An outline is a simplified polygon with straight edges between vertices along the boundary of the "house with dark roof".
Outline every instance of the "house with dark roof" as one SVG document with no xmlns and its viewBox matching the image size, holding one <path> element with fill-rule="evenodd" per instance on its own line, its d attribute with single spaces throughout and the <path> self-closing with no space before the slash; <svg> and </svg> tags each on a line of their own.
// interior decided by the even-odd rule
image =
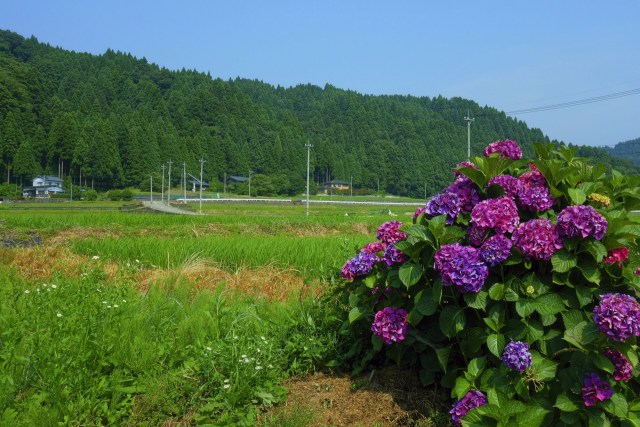
<svg viewBox="0 0 640 427">
<path fill-rule="evenodd" d="M 200 181 L 199 179 L 191 179 L 186 181 L 191 184 L 192 184 L 192 191 L 194 192 L 199 191 L 201 186 L 203 191 L 207 191 L 209 187 L 209 183 L 208 182 L 204 180 Z"/>
<path fill-rule="evenodd" d="M 59 194 L 64 192 L 62 186 L 63 180 L 55 176 L 41 175 L 34 178 L 33 177 L 32 186 L 23 187 L 23 197 L 49 197 L 53 194 Z"/>
<path fill-rule="evenodd" d="M 347 182 L 339 180 L 332 180 L 332 181 L 326 183 L 318 190 L 326 194 L 332 191 L 343 190 L 349 190 L 351 185 Z"/>
</svg>

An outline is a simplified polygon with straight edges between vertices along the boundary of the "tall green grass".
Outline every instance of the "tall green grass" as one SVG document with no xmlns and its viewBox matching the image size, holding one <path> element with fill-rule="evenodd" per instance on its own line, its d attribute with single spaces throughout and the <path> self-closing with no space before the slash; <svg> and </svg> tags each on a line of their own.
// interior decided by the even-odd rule
<svg viewBox="0 0 640 427">
<path fill-rule="evenodd" d="M 154 426 L 169 422 L 202 423 L 213 425 L 255 425 L 258 407 L 270 406 L 285 399 L 285 391 L 279 384 L 285 376 L 310 370 L 333 346 L 335 339 L 329 313 L 313 299 L 276 303 L 240 297 L 220 288 L 214 292 L 195 292 L 185 283 L 174 277 L 157 284 L 145 295 L 126 285 L 106 284 L 103 271 L 87 268 L 81 279 L 59 278 L 48 283 L 24 281 L 7 269 L 0 272 L 0 394 L 0 426 L 111 425 Z"/>
</svg>

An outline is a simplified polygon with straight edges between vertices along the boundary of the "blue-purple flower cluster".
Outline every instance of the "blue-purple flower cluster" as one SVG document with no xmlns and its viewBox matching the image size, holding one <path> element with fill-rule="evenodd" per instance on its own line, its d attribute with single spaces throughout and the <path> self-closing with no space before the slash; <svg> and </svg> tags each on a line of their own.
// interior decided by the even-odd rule
<svg viewBox="0 0 640 427">
<path fill-rule="evenodd" d="M 516 142 L 508 139 L 503 141 L 497 141 L 489 144 L 484 150 L 483 155 L 487 157 L 494 153 L 499 153 L 501 157 L 505 157 L 514 160 L 519 160 L 522 156 L 522 151 Z"/>
<path fill-rule="evenodd" d="M 591 235 L 598 240 L 602 239 L 607 230 L 608 224 L 605 218 L 591 206 L 585 205 L 573 205 L 566 208 L 558 214 L 557 226 L 558 234 L 562 237 L 566 237 L 570 238 L 578 236 L 585 238 Z"/>
<path fill-rule="evenodd" d="M 433 196 L 427 203 L 425 207 L 425 213 L 430 218 L 441 215 L 447 215 L 446 224 L 450 225 L 454 223 L 455 220 L 461 211 L 462 207 L 462 202 L 456 193 L 449 192 L 445 192 Z"/>
<path fill-rule="evenodd" d="M 477 249 L 470 246 L 464 246 L 458 243 L 442 245 L 435 255 L 434 262 L 434 266 L 435 270 L 439 271 L 444 285 L 454 285 L 462 293 L 472 292 L 476 293 L 480 291 L 489 272 L 487 267 L 480 257 L 480 253 Z"/>
<path fill-rule="evenodd" d="M 596 373 L 590 372 L 585 374 L 584 381 L 583 379 L 582 396 L 586 407 L 595 406 L 597 402 L 606 400 L 612 397 L 613 391 L 609 383 L 602 380 Z"/>
<path fill-rule="evenodd" d="M 394 342 L 402 341 L 406 338 L 407 328 L 407 319 L 408 313 L 401 308 L 391 307 L 385 307 L 384 309 L 377 312 L 371 327 L 371 331 L 377 336 L 382 339 L 384 343 L 388 345 Z"/>
<path fill-rule="evenodd" d="M 356 277 L 368 274 L 372 269 L 376 262 L 380 261 L 380 258 L 374 253 L 361 252 L 353 258 L 347 261 L 341 270 L 342 277 L 348 280 L 352 280 Z"/>
<path fill-rule="evenodd" d="M 601 295 L 601 302 L 593 309 L 593 319 L 598 329 L 611 339 L 615 341 L 624 341 L 629 338 L 635 336 L 640 336 L 640 305 L 635 297 L 629 295 L 616 293 L 609 293 Z"/>
<path fill-rule="evenodd" d="M 508 259 L 511 254 L 511 249 L 513 245 L 511 240 L 504 235 L 498 234 L 487 239 L 482 245 L 480 249 L 480 257 L 483 261 L 491 266 L 494 266 Z"/>
<path fill-rule="evenodd" d="M 512 235 L 512 240 L 514 245 L 522 254 L 526 259 L 537 260 L 550 260 L 553 254 L 557 251 L 562 248 L 562 240 L 553 224 L 548 219 L 535 219 L 522 223 Z"/>
<path fill-rule="evenodd" d="M 614 379 L 617 381 L 627 381 L 631 378 L 633 371 L 633 367 L 626 357 L 618 351 L 613 349 L 605 349 L 603 353 L 613 364 L 615 369 L 614 372 Z"/>
<path fill-rule="evenodd" d="M 530 352 L 528 343 L 519 341 L 510 341 L 505 347 L 501 359 L 508 368 L 516 371 L 523 372 L 530 366 L 532 365 L 532 357 Z"/>
<path fill-rule="evenodd" d="M 395 264 L 399 264 L 404 263 L 408 259 L 405 254 L 396 248 L 394 244 L 391 244 L 386 247 L 383 258 L 386 265 L 390 267 Z"/>
<path fill-rule="evenodd" d="M 470 410 L 487 404 L 487 397 L 481 392 L 477 390 L 471 390 L 460 400 L 455 403 L 449 413 L 452 421 L 457 426 L 462 426 L 461 421 Z"/>
</svg>

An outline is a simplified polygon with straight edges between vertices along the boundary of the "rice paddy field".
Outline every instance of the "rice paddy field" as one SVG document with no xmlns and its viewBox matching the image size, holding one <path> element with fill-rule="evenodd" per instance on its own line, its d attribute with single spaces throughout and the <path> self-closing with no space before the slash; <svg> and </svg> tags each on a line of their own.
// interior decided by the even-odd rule
<svg viewBox="0 0 640 427">
<path fill-rule="evenodd" d="M 308 217 L 304 205 L 203 204 L 203 215 L 169 215 L 121 212 L 117 203 L 84 204 L 51 205 L 4 205 L 0 207 L 0 235 L 5 245 L 0 250 L 0 426 L 185 426 L 198 425 L 281 426 L 347 425 L 439 425 L 440 414 L 433 407 L 402 412 L 389 396 L 389 410 L 375 418 L 360 393 L 372 393 L 378 403 L 383 400 L 371 384 L 334 374 L 327 370 L 339 349 L 338 328 L 342 315 L 328 297 L 342 263 L 359 247 L 374 239 L 377 226 L 388 219 L 409 220 L 414 207 L 396 207 L 391 218 L 387 207 L 327 205 L 313 207 Z M 361 417 L 337 412 L 341 395 L 345 407 L 360 402 Z"/>
</svg>

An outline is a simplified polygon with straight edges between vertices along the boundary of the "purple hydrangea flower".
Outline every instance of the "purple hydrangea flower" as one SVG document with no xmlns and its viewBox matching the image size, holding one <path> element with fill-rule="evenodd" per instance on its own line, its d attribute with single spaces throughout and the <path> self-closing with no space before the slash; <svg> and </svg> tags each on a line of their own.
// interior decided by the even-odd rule
<svg viewBox="0 0 640 427">
<path fill-rule="evenodd" d="M 556 227 L 560 236 L 570 237 L 568 238 L 579 236 L 585 238 L 591 235 L 597 240 L 601 240 L 606 232 L 608 224 L 606 219 L 591 206 L 582 205 L 569 206 L 559 213 Z"/>
<path fill-rule="evenodd" d="M 586 373 L 583 383 L 582 392 L 582 396 L 586 407 L 595 406 L 597 402 L 606 400 L 612 397 L 613 391 L 609 383 L 604 381 L 595 373 Z"/>
<path fill-rule="evenodd" d="M 407 236 L 406 234 L 398 230 L 402 225 L 402 222 L 394 220 L 383 223 L 378 227 L 377 238 L 384 242 L 388 244 L 396 242 L 406 238 Z"/>
<path fill-rule="evenodd" d="M 465 417 L 468 411 L 483 405 L 487 404 L 487 398 L 483 393 L 477 390 L 471 390 L 463 398 L 455 403 L 449 413 L 453 423 L 457 426 L 461 426 L 461 419 Z"/>
<path fill-rule="evenodd" d="M 387 266 L 391 266 L 395 264 L 403 263 L 403 262 L 407 261 L 407 256 L 399 250 L 392 243 L 386 247 L 383 258 Z"/>
<path fill-rule="evenodd" d="M 494 266 L 506 260 L 510 255 L 510 250 L 513 245 L 510 239 L 500 233 L 487 239 L 482 245 L 480 249 L 480 257 L 483 261 L 491 266 Z"/>
<path fill-rule="evenodd" d="M 457 194 L 450 192 L 445 192 L 443 193 L 437 194 L 428 201 L 425 207 L 425 212 L 428 216 L 430 218 L 440 215 L 447 215 L 446 224 L 452 225 L 462 209 L 462 203 Z"/>
<path fill-rule="evenodd" d="M 525 372 L 526 368 L 532 365 L 532 357 L 530 352 L 528 343 L 519 341 L 510 341 L 505 347 L 501 359 L 509 369 L 521 372 Z"/>
<path fill-rule="evenodd" d="M 640 336 L 640 305 L 636 299 L 630 295 L 615 293 L 610 293 L 601 295 L 600 304 L 594 308 L 593 319 L 598 329 L 614 341 L 623 341 L 633 336 Z"/>
<path fill-rule="evenodd" d="M 380 259 L 377 255 L 364 252 L 361 252 L 353 258 L 347 261 L 341 270 L 342 277 L 348 280 L 351 280 L 359 276 L 365 275 L 371 271 L 376 262 L 380 261 Z"/>
<path fill-rule="evenodd" d="M 603 352 L 606 357 L 613 363 L 615 368 L 614 375 L 614 379 L 617 381 L 627 381 L 632 377 L 633 367 L 626 357 L 618 351 L 613 349 L 605 349 Z"/>
<path fill-rule="evenodd" d="M 488 267 L 484 264 L 480 258 L 479 251 L 471 246 L 464 246 L 457 243 L 442 245 L 435 255 L 434 262 L 435 269 L 440 272 L 444 285 L 455 285 L 458 290 L 462 293 L 475 292 L 479 292 L 483 285 L 488 275 Z"/>
<path fill-rule="evenodd" d="M 462 212 L 470 212 L 479 201 L 480 197 L 478 190 L 478 186 L 471 180 L 465 176 L 460 176 L 448 187 L 443 191 L 446 193 L 452 193 L 457 195 L 462 205 Z"/>
<path fill-rule="evenodd" d="M 386 249 L 387 245 L 386 243 L 378 241 L 374 242 L 371 242 L 367 243 L 363 249 L 360 251 L 371 254 L 375 254 L 379 252 L 383 252 Z"/>
<path fill-rule="evenodd" d="M 519 218 L 516 205 L 512 198 L 504 196 L 499 198 L 483 200 L 476 205 L 471 212 L 471 223 L 475 226 L 494 229 L 498 233 L 514 232 L 519 223 Z"/>
<path fill-rule="evenodd" d="M 507 139 L 503 141 L 497 141 L 489 144 L 484 150 L 483 155 L 487 157 L 494 153 L 499 153 L 500 157 L 504 157 L 509 158 L 513 160 L 517 160 L 522 158 L 522 150 L 515 141 Z"/>
<path fill-rule="evenodd" d="M 487 230 L 486 228 L 475 226 L 472 224 L 468 227 L 467 231 L 470 243 L 475 246 L 481 246 L 486 236 Z"/>
<path fill-rule="evenodd" d="M 556 251 L 562 248 L 562 240 L 559 236 L 553 224 L 548 219 L 535 219 L 522 223 L 512 235 L 512 241 L 515 247 L 520 250 L 524 257 L 528 259 L 539 260 L 549 260 Z"/>
<path fill-rule="evenodd" d="M 384 309 L 377 312 L 371 327 L 371 331 L 377 336 L 382 339 L 384 343 L 388 345 L 394 342 L 398 342 L 402 341 L 406 338 L 407 326 L 407 318 L 408 314 L 404 309 L 393 307 L 385 307 Z"/>
<path fill-rule="evenodd" d="M 522 183 L 519 179 L 510 175 L 499 175 L 492 178 L 488 181 L 487 186 L 496 185 L 500 186 L 504 191 L 506 195 L 515 198 L 519 193 L 521 191 Z"/>
<path fill-rule="evenodd" d="M 546 186 L 546 179 L 533 163 L 529 165 L 532 170 L 523 174 L 518 178 L 521 183 L 521 186 L 525 188 L 537 187 Z"/>
<path fill-rule="evenodd" d="M 549 210 L 557 202 L 552 196 L 550 190 L 545 185 L 528 187 L 524 185 L 520 187 L 520 191 L 518 194 L 519 205 L 528 210 L 542 212 Z"/>
</svg>

